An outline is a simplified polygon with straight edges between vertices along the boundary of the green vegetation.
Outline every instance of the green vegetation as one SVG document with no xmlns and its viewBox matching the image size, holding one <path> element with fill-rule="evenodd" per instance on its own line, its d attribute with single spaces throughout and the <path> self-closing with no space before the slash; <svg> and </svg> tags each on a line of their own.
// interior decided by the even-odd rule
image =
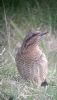
<svg viewBox="0 0 57 100">
<path fill-rule="evenodd" d="M 57 100 L 57 0 L 0 0 L 0 100 Z M 47 88 L 40 87 L 36 87 L 31 84 L 24 82 L 24 80 L 19 76 L 15 63 L 15 58 L 14 60 L 15 54 L 15 49 L 18 43 L 20 45 L 22 43 L 23 39 L 28 31 L 32 29 L 37 29 L 35 28 L 40 28 L 42 30 L 46 30 L 50 33 L 48 35 L 41 40 L 40 45 L 44 52 L 45 52 L 48 59 L 48 63 L 49 69 L 47 80 L 48 80 L 49 84 Z"/>
</svg>

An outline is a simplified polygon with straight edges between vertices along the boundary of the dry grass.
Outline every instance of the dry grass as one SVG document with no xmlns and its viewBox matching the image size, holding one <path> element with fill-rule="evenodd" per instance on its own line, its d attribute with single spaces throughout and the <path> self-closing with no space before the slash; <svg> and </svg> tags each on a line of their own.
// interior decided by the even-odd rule
<svg viewBox="0 0 57 100">
<path fill-rule="evenodd" d="M 2 40 L 2 34 L 1 37 L 1 41 L 5 41 L 6 45 L 3 44 L 1 47 L 0 54 L 0 59 L 1 57 L 0 62 L 0 100 L 57 100 L 57 37 L 56 39 L 54 34 L 54 36 L 50 33 L 52 33 L 51 21 L 50 21 L 51 19 L 50 14 L 49 12 L 50 23 L 48 24 L 48 28 L 45 24 L 44 27 L 42 22 L 41 25 L 39 19 L 38 21 L 38 25 L 37 22 L 36 18 L 39 14 L 39 17 L 43 22 L 41 14 L 42 15 L 43 13 L 41 12 L 40 14 L 41 9 L 40 8 L 38 4 L 38 6 L 39 12 L 38 10 L 34 9 L 32 9 L 32 14 L 30 11 L 31 9 L 28 9 L 29 13 L 29 16 L 27 16 L 28 20 L 27 20 L 25 15 L 23 13 L 25 12 L 17 13 L 15 17 L 13 15 L 10 19 L 10 17 L 6 15 L 6 12 L 4 2 L 3 3 L 3 12 L 4 10 L 3 14 L 4 22 L 3 26 L 5 29 L 1 33 L 5 34 L 5 39 L 3 38 Z M 32 84 L 33 83 L 28 83 L 22 79 L 17 70 L 15 63 L 15 50 L 16 46 L 20 45 L 21 44 L 23 39 L 25 36 L 26 32 L 32 28 L 37 28 L 38 26 L 42 28 L 43 30 L 45 29 L 49 30 L 49 34 L 45 37 L 44 37 L 40 43 L 40 47 L 41 46 L 43 50 L 46 54 L 48 60 L 48 64 L 49 68 L 47 80 L 49 84 L 48 86 L 44 88 L 45 87 L 37 87 Z M 38 12 L 38 15 L 35 17 L 34 13 L 37 13 L 37 10 Z M 19 19 L 20 25 L 18 22 Z"/>
</svg>

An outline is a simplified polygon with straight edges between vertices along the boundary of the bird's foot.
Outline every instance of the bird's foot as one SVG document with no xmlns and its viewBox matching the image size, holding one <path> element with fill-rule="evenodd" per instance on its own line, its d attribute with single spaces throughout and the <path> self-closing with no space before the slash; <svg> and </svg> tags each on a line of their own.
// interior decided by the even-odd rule
<svg viewBox="0 0 57 100">
<path fill-rule="evenodd" d="M 46 80 L 45 81 L 41 83 L 41 86 L 45 87 L 45 86 L 49 85 L 48 84 Z"/>
</svg>

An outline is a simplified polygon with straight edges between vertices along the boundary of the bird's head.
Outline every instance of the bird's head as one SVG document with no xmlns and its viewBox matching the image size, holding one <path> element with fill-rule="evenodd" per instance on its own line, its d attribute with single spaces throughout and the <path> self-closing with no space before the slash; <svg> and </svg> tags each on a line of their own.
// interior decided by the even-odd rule
<svg viewBox="0 0 57 100">
<path fill-rule="evenodd" d="M 37 40 L 40 40 L 38 39 L 49 32 L 43 32 L 37 31 L 33 31 L 29 33 L 25 38 L 23 42 L 23 45 L 21 46 L 27 47 L 33 44 L 36 44 L 37 42 Z"/>
</svg>

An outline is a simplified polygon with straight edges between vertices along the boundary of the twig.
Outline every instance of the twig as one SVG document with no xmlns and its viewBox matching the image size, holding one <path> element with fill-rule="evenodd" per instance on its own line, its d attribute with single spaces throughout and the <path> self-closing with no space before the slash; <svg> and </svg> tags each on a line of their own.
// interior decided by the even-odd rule
<svg viewBox="0 0 57 100">
<path fill-rule="evenodd" d="M 0 54 L 0 56 L 2 56 L 6 49 L 4 48 Z"/>
<path fill-rule="evenodd" d="M 8 26 L 7 18 L 5 8 L 4 1 L 2 0 L 4 12 L 4 16 L 5 20 L 6 30 L 8 38 L 8 48 L 9 46 L 8 51 L 9 53 L 12 58 L 13 61 L 15 62 L 14 58 L 11 53 L 10 42 L 10 26 Z"/>
</svg>

